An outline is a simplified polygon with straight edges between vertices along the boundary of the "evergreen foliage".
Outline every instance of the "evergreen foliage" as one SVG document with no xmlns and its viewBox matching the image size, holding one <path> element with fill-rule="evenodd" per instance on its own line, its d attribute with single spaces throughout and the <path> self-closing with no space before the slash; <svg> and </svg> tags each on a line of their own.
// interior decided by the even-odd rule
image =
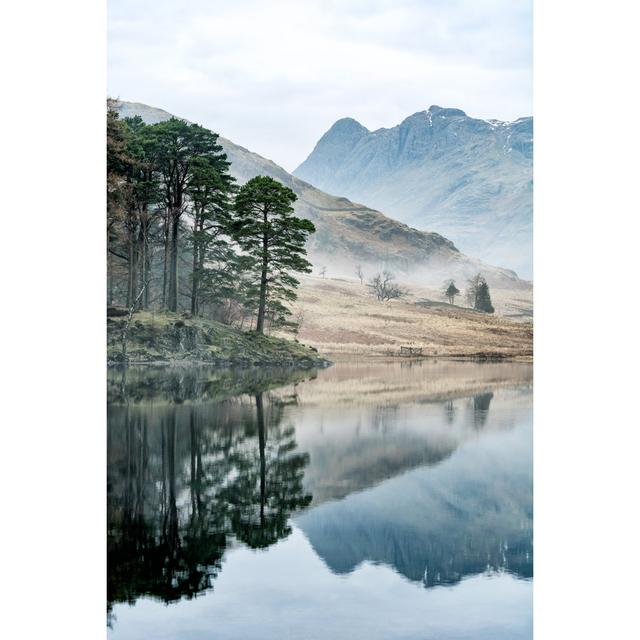
<svg viewBox="0 0 640 640">
<path fill-rule="evenodd" d="M 443 293 L 446 298 L 450 304 L 454 304 L 455 297 L 460 294 L 460 290 L 456 286 L 454 280 L 450 280 L 445 283 L 445 285 L 443 289 Z"/>
<path fill-rule="evenodd" d="M 252 267 L 259 281 L 257 292 L 257 316 L 256 331 L 263 333 L 266 314 L 270 312 L 274 321 L 282 323 L 288 314 L 288 310 L 283 303 L 295 300 L 296 296 L 295 290 L 300 282 L 292 275 L 297 272 L 310 273 L 312 265 L 306 258 L 305 242 L 309 234 L 314 232 L 315 228 L 311 221 L 293 215 L 293 207 L 296 197 L 293 191 L 272 178 L 258 175 L 240 188 L 235 201 L 233 235 L 242 250 L 254 259 Z"/>
<path fill-rule="evenodd" d="M 468 286 L 466 294 L 467 303 L 475 309 L 481 311 L 488 313 L 494 313 L 494 308 L 491 302 L 489 287 L 485 279 L 481 274 L 478 274 L 468 281 Z"/>
<path fill-rule="evenodd" d="M 200 126 L 174 118 L 149 126 L 138 117 L 121 120 L 108 101 L 107 122 L 107 188 L 108 302 L 110 306 L 124 306 L 132 312 L 141 309 L 188 311 L 194 316 L 204 315 L 219 321 L 264 332 L 267 326 L 289 326 L 287 303 L 296 299 L 295 290 L 299 283 L 293 274 L 310 271 L 311 265 L 306 258 L 305 241 L 315 229 L 311 222 L 293 215 L 294 193 L 277 181 L 263 176 L 251 180 L 239 190 L 229 172 L 230 165 L 218 141 L 218 135 Z"/>
<path fill-rule="evenodd" d="M 491 301 L 489 289 L 488 285 L 485 281 L 480 284 L 477 295 L 476 304 L 475 309 L 483 311 L 489 313 L 494 313 L 494 308 Z"/>
</svg>

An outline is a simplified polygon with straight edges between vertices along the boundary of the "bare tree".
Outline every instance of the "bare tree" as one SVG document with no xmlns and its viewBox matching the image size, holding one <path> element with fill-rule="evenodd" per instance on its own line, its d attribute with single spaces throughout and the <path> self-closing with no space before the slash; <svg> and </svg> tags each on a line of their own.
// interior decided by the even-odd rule
<svg viewBox="0 0 640 640">
<path fill-rule="evenodd" d="M 465 298 L 468 305 L 473 308 L 476 308 L 477 296 L 480 287 L 484 280 L 483 276 L 479 273 L 467 280 L 467 288 L 465 294 Z"/>
<path fill-rule="evenodd" d="M 363 284 L 364 276 L 363 269 L 362 271 L 362 267 L 359 263 L 357 266 L 356 264 L 356 268 L 355 272 L 360 281 L 361 284 Z"/>
<path fill-rule="evenodd" d="M 148 286 L 149 282 L 147 279 L 142 285 L 135 299 L 129 307 L 126 320 L 123 327 L 122 333 L 121 344 L 122 362 L 126 363 L 128 359 L 127 349 L 129 329 L 132 321 L 133 315 L 137 307 L 139 302 Z"/>
<path fill-rule="evenodd" d="M 305 315 L 305 310 L 302 306 L 297 312 L 294 317 L 294 326 L 293 333 L 295 338 L 297 339 L 303 324 Z"/>
<path fill-rule="evenodd" d="M 319 270 L 320 277 L 321 276 L 324 280 L 326 272 L 327 268 L 326 266 L 321 266 Z"/>
<path fill-rule="evenodd" d="M 390 272 L 385 270 L 381 273 L 376 274 L 368 283 L 369 288 L 379 301 L 386 301 L 394 299 L 400 299 L 408 294 L 408 290 L 401 287 L 396 283 L 394 275 Z"/>
</svg>

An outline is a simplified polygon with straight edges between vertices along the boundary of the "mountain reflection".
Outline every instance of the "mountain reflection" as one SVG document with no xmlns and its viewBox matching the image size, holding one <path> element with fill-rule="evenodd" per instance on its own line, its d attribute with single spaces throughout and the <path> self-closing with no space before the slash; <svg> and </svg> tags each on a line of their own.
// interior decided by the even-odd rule
<svg viewBox="0 0 640 640">
<path fill-rule="evenodd" d="M 464 577 L 491 570 L 506 571 L 523 578 L 532 576 L 532 529 L 530 387 L 519 380 L 514 388 L 480 385 L 475 370 L 471 381 L 455 379 L 464 391 L 457 394 L 450 386 L 438 387 L 433 399 L 419 396 L 419 385 L 409 388 L 403 376 L 387 395 L 377 392 L 378 378 L 354 375 L 347 380 L 339 365 L 319 376 L 282 371 L 224 371 L 189 369 L 111 371 L 109 376 L 108 445 L 108 609 L 121 602 L 133 603 L 143 595 L 170 604 L 213 588 L 225 554 L 240 543 L 254 549 L 265 549 L 290 535 L 292 519 L 333 574 L 348 574 L 364 561 L 385 564 L 426 587 L 456 583 Z M 353 402 L 332 402 L 336 387 L 343 390 L 350 384 L 359 386 L 351 395 Z M 499 368 L 486 368 L 493 381 Z M 407 368 L 397 367 L 398 377 L 407 375 Z"/>
<path fill-rule="evenodd" d="M 391 566 L 410 580 L 422 582 L 426 587 L 457 583 L 466 576 L 492 571 L 505 571 L 522 578 L 531 578 L 533 567 L 532 525 L 533 516 L 530 412 L 509 407 L 505 399 L 486 393 L 467 400 L 474 410 L 465 416 L 471 430 L 488 429 L 491 405 L 501 414 L 518 417 L 512 429 L 484 432 L 480 438 L 473 438 L 436 464 L 417 467 L 362 491 L 352 493 L 341 500 L 326 502 L 296 517 L 295 521 L 308 539 L 314 550 L 334 573 L 348 574 L 365 561 Z M 448 416 L 456 413 L 453 400 L 442 403 L 446 418 L 440 420 L 449 424 Z"/>
<path fill-rule="evenodd" d="M 266 403 L 262 392 L 210 403 L 185 403 L 184 395 L 201 394 L 207 385 L 195 384 L 192 376 L 187 381 L 174 378 L 173 388 L 161 390 L 164 395 L 175 396 L 171 402 L 158 402 L 157 388 L 146 386 L 134 390 L 137 398 L 151 393 L 157 402 L 135 404 L 126 395 L 109 407 L 108 432 L 108 609 L 118 602 L 134 603 L 139 596 L 149 596 L 168 603 L 193 596 L 212 587 L 225 551 L 236 539 L 254 548 L 265 548 L 291 533 L 289 522 L 290 512 L 310 504 L 311 496 L 303 488 L 303 474 L 310 457 L 296 451 L 293 426 L 282 426 L 283 406 L 276 400 Z M 245 386 L 255 387 L 257 382 L 244 379 Z M 132 383 L 121 379 L 120 391 Z M 227 380 L 235 391 L 238 381 Z"/>
</svg>

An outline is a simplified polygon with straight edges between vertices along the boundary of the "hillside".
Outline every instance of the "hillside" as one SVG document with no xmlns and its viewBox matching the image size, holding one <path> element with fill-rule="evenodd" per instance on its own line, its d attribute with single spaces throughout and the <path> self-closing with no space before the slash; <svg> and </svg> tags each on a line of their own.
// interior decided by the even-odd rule
<svg viewBox="0 0 640 640">
<path fill-rule="evenodd" d="M 411 286 L 409 296 L 401 301 L 380 302 L 371 295 L 366 287 L 355 280 L 334 278 L 304 277 L 294 307 L 294 317 L 302 320 L 298 337 L 300 341 L 316 348 L 333 359 L 340 356 L 385 356 L 390 353 L 396 354 L 401 346 L 422 347 L 425 355 L 441 357 L 501 357 L 530 359 L 533 350 L 532 301 L 530 292 L 492 291 L 493 301 L 497 313 L 491 315 L 442 302 L 442 296 L 438 291 L 424 287 Z"/>
<path fill-rule="evenodd" d="M 471 118 L 462 111 L 431 106 L 428 110 L 413 114 L 395 127 L 370 131 L 352 118 L 340 119 L 323 135 L 308 158 L 294 171 L 294 175 L 326 191 L 362 201 L 389 213 L 396 219 L 419 229 L 435 229 L 453 241 L 460 250 L 488 262 L 513 269 L 526 279 L 532 278 L 532 189 L 533 119 L 528 117 L 509 122 Z"/>
<path fill-rule="evenodd" d="M 356 264 L 361 264 L 370 272 L 387 267 L 402 275 L 405 280 L 438 285 L 446 278 L 457 278 L 460 282 L 479 271 L 483 273 L 491 286 L 506 289 L 530 289 L 530 284 L 521 280 L 510 270 L 491 266 L 461 253 L 451 241 L 437 233 L 417 230 L 390 218 L 375 210 L 344 198 L 331 195 L 292 175 L 274 163 L 220 136 L 220 141 L 231 163 L 231 172 L 240 184 L 257 175 L 268 175 L 289 186 L 298 196 L 296 207 L 297 214 L 312 219 L 318 231 L 309 240 L 308 251 L 315 266 L 327 265 L 333 275 L 352 275 Z M 166 111 L 138 103 L 120 102 L 116 104 L 121 117 L 141 116 L 147 123 L 161 122 L 172 116 Z"/>
</svg>

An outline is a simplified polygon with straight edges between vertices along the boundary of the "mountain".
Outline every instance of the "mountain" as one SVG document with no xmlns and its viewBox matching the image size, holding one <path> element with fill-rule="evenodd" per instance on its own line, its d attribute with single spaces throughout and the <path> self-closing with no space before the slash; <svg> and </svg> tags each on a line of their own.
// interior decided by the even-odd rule
<svg viewBox="0 0 640 640">
<path fill-rule="evenodd" d="M 355 265 L 361 264 L 370 271 L 387 268 L 395 272 L 399 279 L 440 285 L 444 278 L 457 278 L 461 284 L 467 278 L 480 271 L 485 275 L 489 284 L 497 288 L 514 289 L 529 288 L 530 284 L 519 279 L 513 271 L 489 265 L 461 253 L 451 241 L 437 233 L 418 230 L 390 218 L 375 210 L 342 197 L 333 196 L 290 174 L 273 162 L 220 136 L 219 140 L 231 163 L 231 172 L 241 185 L 256 175 L 269 175 L 292 189 L 298 197 L 295 207 L 297 214 L 311 219 L 316 226 L 316 233 L 311 236 L 308 247 L 310 257 L 315 265 L 330 265 L 330 275 L 346 274 L 353 278 Z M 119 101 L 114 104 L 122 119 L 139 115 L 146 123 L 156 123 L 173 117 L 170 113 L 144 104 Z"/>
<path fill-rule="evenodd" d="M 533 118 L 527 117 L 511 122 L 470 118 L 463 110 L 431 106 L 428 110 L 415 113 L 395 127 L 370 131 L 352 118 L 340 119 L 323 135 L 308 158 L 294 171 L 294 175 L 326 191 L 369 203 L 401 221 L 415 227 L 433 229 L 448 237 L 464 252 L 491 263 L 515 269 L 521 276 L 530 279 L 532 274 L 532 194 Z"/>
</svg>

